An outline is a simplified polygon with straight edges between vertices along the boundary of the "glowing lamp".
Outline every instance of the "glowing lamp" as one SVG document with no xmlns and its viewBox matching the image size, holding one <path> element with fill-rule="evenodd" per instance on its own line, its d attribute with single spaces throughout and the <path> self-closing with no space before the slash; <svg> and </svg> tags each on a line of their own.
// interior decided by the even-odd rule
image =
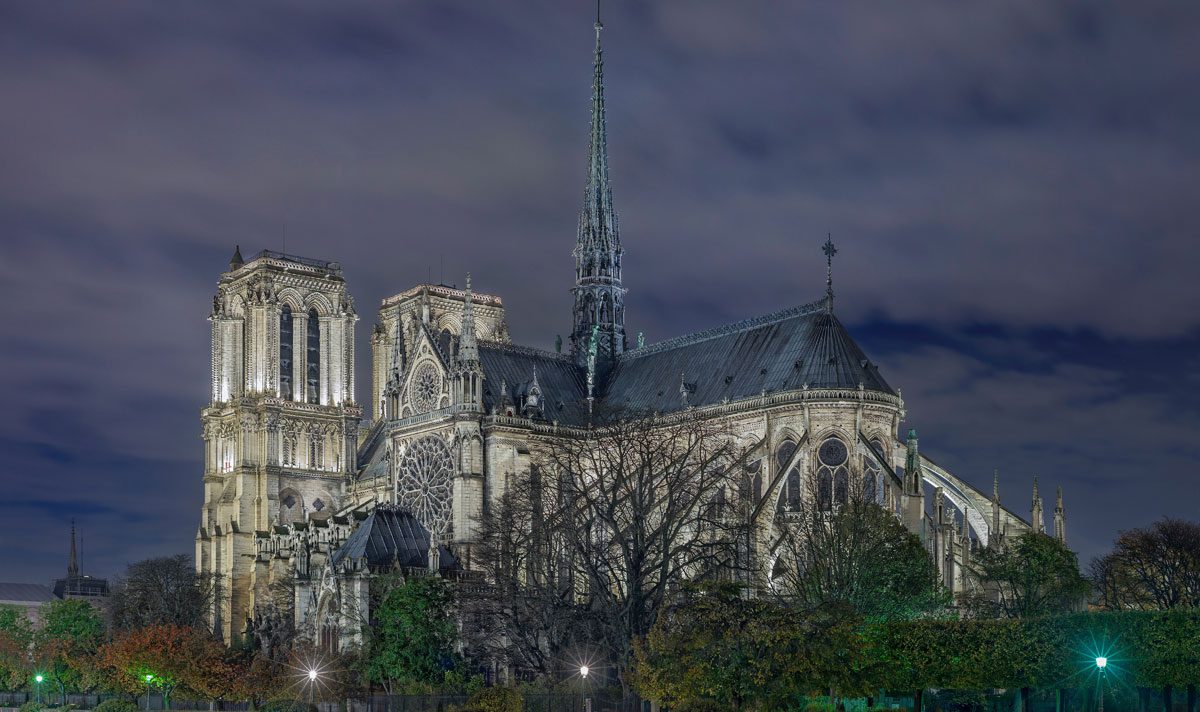
<svg viewBox="0 0 1200 712">
<path fill-rule="evenodd" d="M 580 667 L 580 673 L 582 678 L 586 679 L 589 673 L 589 668 L 586 664 Z"/>
<path fill-rule="evenodd" d="M 39 674 L 35 676 L 35 680 L 38 684 L 42 683 L 44 679 L 43 675 Z"/>
<path fill-rule="evenodd" d="M 315 681 L 318 676 L 318 672 L 314 669 L 310 669 L 307 674 L 310 681 Z"/>
<path fill-rule="evenodd" d="M 149 683 L 151 682 L 153 678 L 153 674 L 146 674 L 145 676 L 145 680 L 148 684 Z"/>
<path fill-rule="evenodd" d="M 1106 668 L 1107 664 L 1107 658 L 1102 656 L 1095 658 L 1095 663 L 1098 668 L 1102 669 Z"/>
</svg>

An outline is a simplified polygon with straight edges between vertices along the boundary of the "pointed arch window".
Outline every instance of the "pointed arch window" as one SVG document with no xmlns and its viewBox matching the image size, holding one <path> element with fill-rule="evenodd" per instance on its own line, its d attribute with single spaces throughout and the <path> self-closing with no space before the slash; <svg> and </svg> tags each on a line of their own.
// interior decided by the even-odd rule
<svg viewBox="0 0 1200 712">
<path fill-rule="evenodd" d="M 316 308 L 309 310 L 307 330 L 307 374 L 306 378 L 307 384 L 307 403 L 320 404 L 320 323 Z"/>
<path fill-rule="evenodd" d="M 286 400 L 293 400 L 293 383 L 292 379 L 293 357 L 293 322 L 291 306 L 285 304 L 282 308 L 280 316 L 279 339 L 279 396 Z"/>
<path fill-rule="evenodd" d="M 818 449 L 817 458 L 820 466 L 818 472 L 818 506 L 821 511 L 831 511 L 834 505 L 842 506 L 849 502 L 849 473 L 847 465 L 849 460 L 849 452 L 844 442 L 836 437 L 830 437 L 823 441 Z"/>
</svg>

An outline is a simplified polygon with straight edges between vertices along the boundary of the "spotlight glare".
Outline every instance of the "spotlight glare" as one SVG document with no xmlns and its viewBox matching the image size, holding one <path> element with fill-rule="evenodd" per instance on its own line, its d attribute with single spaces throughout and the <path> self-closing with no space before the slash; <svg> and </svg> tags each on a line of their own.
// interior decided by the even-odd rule
<svg viewBox="0 0 1200 712">
<path fill-rule="evenodd" d="M 318 676 L 318 672 L 314 669 L 310 669 L 307 674 L 310 681 L 315 681 Z"/>
<path fill-rule="evenodd" d="M 1095 657 L 1095 663 L 1098 668 L 1102 669 L 1106 668 L 1107 664 L 1107 658 L 1102 656 Z"/>
<path fill-rule="evenodd" d="M 589 673 L 589 667 L 586 665 L 582 665 L 580 668 L 580 673 L 582 677 L 586 679 Z"/>
</svg>

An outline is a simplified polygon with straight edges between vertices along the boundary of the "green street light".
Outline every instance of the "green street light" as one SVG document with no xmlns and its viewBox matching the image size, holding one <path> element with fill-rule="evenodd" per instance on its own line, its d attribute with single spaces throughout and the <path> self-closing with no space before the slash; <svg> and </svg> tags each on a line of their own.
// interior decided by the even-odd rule
<svg viewBox="0 0 1200 712">
<path fill-rule="evenodd" d="M 150 702 L 151 683 L 154 676 L 151 674 L 145 674 L 145 679 L 147 692 L 146 697 L 147 704 L 146 708 L 147 712 L 149 712 L 150 708 L 151 700 Z"/>
<path fill-rule="evenodd" d="M 1095 663 L 1098 669 L 1103 669 L 1107 667 L 1107 658 L 1103 656 L 1095 657 Z"/>
<path fill-rule="evenodd" d="M 37 690 L 37 701 L 40 706 L 41 700 L 41 685 L 44 679 L 43 674 L 37 674 L 35 677 L 35 681 L 37 684 L 36 692 Z"/>
</svg>

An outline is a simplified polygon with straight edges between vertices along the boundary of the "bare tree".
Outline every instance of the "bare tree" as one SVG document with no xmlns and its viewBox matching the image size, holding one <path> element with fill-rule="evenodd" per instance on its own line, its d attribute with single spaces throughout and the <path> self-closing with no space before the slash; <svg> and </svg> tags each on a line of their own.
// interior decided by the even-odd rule
<svg viewBox="0 0 1200 712">
<path fill-rule="evenodd" d="M 1092 562 L 1090 573 L 1102 606 L 1114 610 L 1158 610 L 1176 608 L 1192 608 L 1200 606 L 1200 523 L 1166 518 L 1147 528 L 1120 532 L 1111 553 Z"/>
<path fill-rule="evenodd" d="M 189 555 L 180 555 L 150 559 L 132 564 L 128 567 L 125 577 L 114 586 L 109 601 L 109 608 L 113 628 L 120 630 L 129 630 L 163 623 L 204 629 L 214 596 L 214 577 L 197 573 Z"/>
<path fill-rule="evenodd" d="M 575 653 L 603 654 L 614 667 L 624 685 L 635 639 L 647 634 L 672 591 L 685 581 L 734 576 L 748 564 L 742 554 L 749 508 L 737 502 L 741 490 L 730 473 L 741 472 L 742 454 L 723 425 L 688 414 L 675 417 L 610 417 L 588 429 L 542 443 L 533 471 L 517 480 L 484 518 L 482 556 L 495 599 L 507 602 L 488 620 L 501 622 L 508 656 L 546 673 Z"/>
</svg>

